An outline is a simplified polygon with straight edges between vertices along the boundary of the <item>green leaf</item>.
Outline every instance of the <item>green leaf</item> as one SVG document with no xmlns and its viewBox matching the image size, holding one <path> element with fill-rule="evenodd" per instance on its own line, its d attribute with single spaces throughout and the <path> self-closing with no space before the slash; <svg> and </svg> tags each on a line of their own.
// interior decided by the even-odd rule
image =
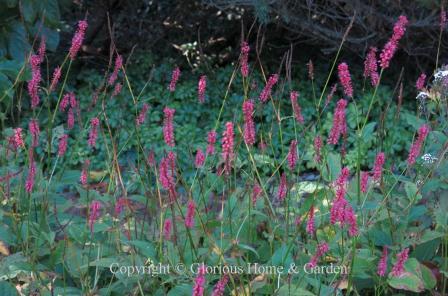
<svg viewBox="0 0 448 296">
<path fill-rule="evenodd" d="M 192 286 L 191 284 L 182 284 L 178 285 L 169 291 L 168 296 L 191 296 L 193 287 Z"/>
<path fill-rule="evenodd" d="M 411 182 L 405 182 L 405 188 L 406 194 L 409 200 L 414 201 L 419 201 L 422 197 L 420 193 L 418 193 L 418 190 L 417 185 Z"/>
<path fill-rule="evenodd" d="M 257 257 L 258 258 L 260 257 L 257 251 L 253 248 L 248 245 L 244 244 L 238 244 L 238 248 L 239 247 L 242 249 L 247 250 L 255 254 Z"/>
<path fill-rule="evenodd" d="M 281 296 L 314 296 L 316 295 L 302 288 L 298 287 L 295 285 L 284 285 L 278 290 L 276 295 Z"/>
<path fill-rule="evenodd" d="M 33 23 L 37 14 L 37 11 L 33 5 L 34 0 L 22 0 L 21 3 L 21 12 L 23 16 L 25 21 L 28 23 Z"/>
<path fill-rule="evenodd" d="M 7 76 L 2 73 L 0 73 L 0 97 L 12 87 L 12 83 L 8 78 Z"/>
<path fill-rule="evenodd" d="M 410 291 L 415 292 L 421 292 L 425 289 L 423 281 L 420 279 L 415 275 L 409 272 L 403 272 L 403 274 L 399 277 L 392 277 L 388 279 L 388 282 L 390 286 L 397 289 Z"/>
<path fill-rule="evenodd" d="M 128 243 L 135 246 L 139 250 L 140 254 L 141 254 L 147 258 L 152 258 L 150 259 L 155 260 L 156 256 L 156 252 L 154 247 L 152 243 L 146 241 L 134 240 L 133 241 L 129 241 Z"/>
<path fill-rule="evenodd" d="M 8 41 L 8 52 L 11 57 L 16 60 L 20 61 L 24 61 L 31 49 L 31 47 L 27 40 L 26 31 L 24 25 L 21 23 L 16 21 L 11 24 L 11 28 L 9 32 Z"/>
<path fill-rule="evenodd" d="M 433 289 L 436 285 L 437 281 L 434 275 L 431 270 L 427 267 L 425 265 L 421 264 L 421 269 L 423 282 L 426 289 Z"/>
<path fill-rule="evenodd" d="M 14 296 L 19 295 L 18 292 L 14 286 L 10 283 L 6 281 L 1 281 L 0 284 L 0 295 L 5 296 Z"/>
</svg>

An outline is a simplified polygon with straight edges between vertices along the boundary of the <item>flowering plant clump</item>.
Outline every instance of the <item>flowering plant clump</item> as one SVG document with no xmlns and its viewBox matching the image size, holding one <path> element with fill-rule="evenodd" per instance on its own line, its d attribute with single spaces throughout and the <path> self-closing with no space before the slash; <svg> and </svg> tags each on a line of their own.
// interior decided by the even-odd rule
<svg viewBox="0 0 448 296">
<path fill-rule="evenodd" d="M 258 49 L 250 34 L 237 47 L 229 76 L 176 66 L 163 67 L 143 85 L 133 79 L 144 74 L 132 70 L 132 56 L 112 50 L 109 69 L 83 87 L 76 83 L 75 65 L 83 54 L 83 43 L 89 27 L 87 19 L 78 22 L 64 61 L 58 65 L 47 66 L 46 39 L 41 39 L 23 67 L 29 78 L 18 77 L 17 94 L 24 94 L 17 102 L 25 110 L 17 120 L 2 120 L 2 135 L 0 147 L 0 291 L 7 295 L 36 295 L 392 295 L 407 293 L 442 295 L 448 294 L 448 204 L 447 200 L 448 150 L 447 116 L 448 68 L 444 65 L 430 76 L 429 69 L 404 87 L 416 97 L 414 110 L 401 109 L 401 98 L 395 102 L 381 85 L 406 34 L 412 34 L 412 21 L 401 15 L 391 30 L 391 37 L 380 51 L 378 44 L 372 44 L 362 65 L 340 60 L 341 45 L 328 74 L 319 73 L 318 63 L 307 62 L 308 68 L 295 70 L 292 63 L 277 70 L 265 69 L 262 62 L 253 60 L 251 49 Z"/>
</svg>

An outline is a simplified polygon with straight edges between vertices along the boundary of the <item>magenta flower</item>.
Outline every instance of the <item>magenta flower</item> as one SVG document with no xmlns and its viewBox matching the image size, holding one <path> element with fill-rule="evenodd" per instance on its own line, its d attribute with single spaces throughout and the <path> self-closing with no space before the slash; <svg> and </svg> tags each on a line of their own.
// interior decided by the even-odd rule
<svg viewBox="0 0 448 296">
<path fill-rule="evenodd" d="M 174 177 L 176 172 L 175 165 L 175 155 L 174 153 L 170 151 L 167 157 L 163 158 L 162 159 L 159 165 L 159 180 L 165 190 L 168 190 L 170 196 L 173 200 L 176 196 L 175 183 Z"/>
<path fill-rule="evenodd" d="M 241 65 L 241 72 L 243 77 L 247 77 L 249 75 L 249 71 L 248 60 L 250 48 L 247 42 L 242 42 L 241 49 L 240 63 Z"/>
<path fill-rule="evenodd" d="M 194 225 L 194 220 L 196 204 L 195 203 L 193 200 L 189 200 L 187 206 L 187 211 L 185 219 L 185 226 L 190 229 L 192 229 Z"/>
<path fill-rule="evenodd" d="M 205 101 L 205 95 L 207 82 L 206 77 L 205 75 L 202 75 L 198 83 L 198 99 L 200 103 L 204 103 Z"/>
<path fill-rule="evenodd" d="M 32 138 L 32 142 L 31 146 L 33 147 L 37 147 L 38 146 L 40 131 L 39 125 L 37 120 L 36 119 L 32 119 L 29 123 L 29 128 Z"/>
<path fill-rule="evenodd" d="M 99 201 L 93 201 L 90 206 L 89 225 L 90 230 L 93 235 L 93 229 L 95 222 L 99 219 L 101 212 L 100 214 L 101 205 Z"/>
<path fill-rule="evenodd" d="M 70 107 L 74 109 L 78 107 L 78 103 L 76 99 L 75 94 L 72 92 L 70 92 L 69 95 Z"/>
<path fill-rule="evenodd" d="M 204 295 L 205 275 L 205 268 L 204 264 L 201 264 L 198 270 L 198 274 L 195 280 L 195 281 L 192 292 L 192 296 L 202 296 Z"/>
<path fill-rule="evenodd" d="M 172 223 L 171 219 L 167 219 L 164 221 L 163 232 L 163 233 L 165 240 L 169 240 L 171 239 L 171 235 Z"/>
<path fill-rule="evenodd" d="M 309 263 L 306 264 L 311 268 L 313 268 L 317 266 L 318 261 L 324 254 L 328 252 L 329 248 L 328 244 L 325 242 L 322 243 L 317 246 L 317 248 L 316 253 L 313 255 Z"/>
<path fill-rule="evenodd" d="M 54 69 L 54 70 L 51 83 L 49 88 L 49 92 L 51 92 L 55 90 L 58 83 L 60 79 L 61 75 L 61 67 L 59 66 Z"/>
<path fill-rule="evenodd" d="M 171 81 L 169 87 L 170 92 L 174 92 L 176 88 L 176 85 L 180 75 L 180 71 L 179 67 L 176 67 L 173 71 Z"/>
<path fill-rule="evenodd" d="M 233 160 L 234 154 L 234 132 L 233 123 L 231 122 L 227 122 L 225 126 L 225 131 L 223 132 L 222 145 L 222 155 L 224 162 L 224 170 L 227 176 L 228 174 L 229 176 L 231 169 L 231 165 Z"/>
<path fill-rule="evenodd" d="M 154 150 L 150 150 L 148 154 L 147 161 L 147 163 L 150 165 L 148 166 L 154 167 L 156 166 L 155 155 L 155 154 Z"/>
<path fill-rule="evenodd" d="M 306 227 L 306 232 L 311 235 L 313 235 L 315 232 L 315 225 L 314 210 L 314 206 L 312 205 L 309 210 L 308 217 L 308 219 Z"/>
<path fill-rule="evenodd" d="M 370 173 L 362 171 L 364 172 L 361 172 L 360 187 L 360 189 L 362 193 L 366 193 L 367 191 L 369 175 L 369 174 Z"/>
<path fill-rule="evenodd" d="M 297 101 L 298 96 L 298 92 L 294 91 L 291 91 L 290 95 L 290 99 L 293 111 L 296 121 L 302 124 L 304 123 L 304 119 L 301 112 L 301 109 Z"/>
<path fill-rule="evenodd" d="M 255 205 L 259 196 L 261 195 L 262 191 L 262 189 L 260 185 L 256 182 L 253 187 L 252 192 L 252 201 L 253 205 Z"/>
<path fill-rule="evenodd" d="M 325 106 L 327 106 L 331 101 L 337 89 L 337 83 L 334 83 L 332 86 L 332 87 L 329 93 L 326 98 Z"/>
<path fill-rule="evenodd" d="M 395 53 L 398 46 L 398 43 L 404 34 L 406 30 L 406 26 L 408 23 L 407 17 L 402 15 L 394 25 L 393 34 L 389 40 L 384 47 L 380 55 L 380 65 L 382 69 L 388 68 L 391 60 Z"/>
<path fill-rule="evenodd" d="M 223 296 L 224 294 L 225 288 L 228 282 L 229 278 L 230 277 L 226 274 L 224 274 L 222 278 L 218 281 L 213 290 L 212 295 L 213 296 Z"/>
<path fill-rule="evenodd" d="M 387 263 L 388 251 L 387 247 L 383 247 L 383 250 L 382 255 L 379 261 L 377 269 L 377 274 L 381 277 L 382 277 L 386 274 L 387 270 Z"/>
<path fill-rule="evenodd" d="M 34 160 L 32 155 L 34 154 L 30 151 L 30 160 L 27 178 L 25 184 L 25 190 L 27 193 L 31 193 L 33 189 L 34 185 L 36 172 L 36 168 Z"/>
<path fill-rule="evenodd" d="M 32 77 L 30 81 L 28 81 L 27 87 L 29 95 L 30 95 L 31 99 L 31 106 L 34 110 L 39 104 L 40 100 L 38 92 L 39 90 L 39 84 L 41 81 L 40 63 L 43 62 L 39 56 L 40 55 L 36 55 L 32 54 L 30 58 L 31 72 Z"/>
<path fill-rule="evenodd" d="M 175 146 L 174 129 L 173 124 L 173 120 L 175 112 L 175 109 L 172 109 L 168 107 L 165 107 L 163 111 L 164 113 L 164 119 L 163 134 L 165 142 L 168 146 L 173 147 Z"/>
<path fill-rule="evenodd" d="M 88 171 L 90 164 L 90 160 L 88 159 L 86 159 L 83 165 L 83 167 L 81 173 L 80 179 L 80 183 L 85 186 L 86 184 L 87 186 L 88 178 Z"/>
<path fill-rule="evenodd" d="M 146 115 L 149 108 L 149 105 L 145 103 L 144 103 L 136 119 L 136 125 L 139 126 L 143 124 L 146 118 Z"/>
<path fill-rule="evenodd" d="M 121 93 L 122 88 L 122 84 L 118 82 L 118 83 L 115 84 L 114 90 L 112 94 L 112 97 L 114 97 Z"/>
<path fill-rule="evenodd" d="M 120 197 L 117 201 L 114 208 L 115 216 L 117 216 L 118 217 L 121 213 L 124 207 L 128 205 L 128 199 L 124 198 L 125 197 Z"/>
<path fill-rule="evenodd" d="M 392 275 L 396 277 L 400 276 L 404 271 L 404 265 L 408 259 L 409 249 L 408 247 L 401 252 L 396 255 L 396 261 L 392 269 Z"/>
<path fill-rule="evenodd" d="M 381 152 L 377 154 L 374 165 L 373 172 L 373 179 L 376 181 L 380 181 L 382 176 L 383 164 L 384 166 L 385 160 L 385 154 L 382 152 Z"/>
<path fill-rule="evenodd" d="M 209 155 L 213 155 L 215 152 L 215 146 L 217 135 L 217 133 L 213 130 L 209 132 L 207 136 L 207 142 L 208 144 L 206 150 L 206 154 Z"/>
<path fill-rule="evenodd" d="M 68 135 L 64 134 L 64 136 L 63 134 L 59 140 L 58 147 L 58 155 L 59 157 L 63 157 L 67 149 L 68 139 Z"/>
<path fill-rule="evenodd" d="M 410 166 L 414 164 L 416 160 L 416 159 L 420 153 L 423 143 L 425 140 L 429 132 L 429 127 L 425 124 L 419 128 L 417 138 L 412 145 L 409 154 L 408 159 L 407 161 Z"/>
<path fill-rule="evenodd" d="M 113 85 L 116 80 L 118 76 L 118 72 L 119 72 L 123 65 L 123 60 L 121 55 L 117 54 L 113 71 L 110 76 L 108 81 L 108 85 Z"/>
<path fill-rule="evenodd" d="M 96 118 L 92 118 L 90 122 L 90 129 L 89 134 L 88 145 L 93 148 L 95 148 L 98 134 L 99 119 L 95 117 Z"/>
<path fill-rule="evenodd" d="M 315 161 L 319 163 L 321 162 L 321 150 L 323 145 L 321 135 L 320 137 L 319 135 L 314 138 L 314 143 L 315 157 Z"/>
<path fill-rule="evenodd" d="M 364 63 L 364 77 L 366 78 L 370 77 L 371 83 L 371 85 L 375 87 L 378 84 L 379 80 L 378 67 L 376 55 L 377 51 L 377 47 L 371 47 Z"/>
<path fill-rule="evenodd" d="M 421 91 L 422 90 L 423 90 L 425 84 L 426 78 L 426 74 L 424 73 L 422 73 L 419 77 L 416 82 L 416 86 L 417 90 Z"/>
<path fill-rule="evenodd" d="M 86 20 L 82 20 L 78 22 L 78 27 L 76 32 L 73 38 L 72 39 L 72 43 L 69 52 L 71 60 L 74 60 L 76 56 L 82 45 L 86 29 L 87 29 L 88 25 Z"/>
<path fill-rule="evenodd" d="M 338 66 L 338 72 L 339 80 L 341 84 L 343 87 L 344 93 L 349 97 L 353 97 L 353 90 L 351 78 L 348 66 L 346 63 L 340 63 Z"/>
<path fill-rule="evenodd" d="M 277 193 L 277 196 L 280 201 L 283 201 L 285 198 L 287 194 L 287 183 L 286 174 L 283 172 L 280 179 L 280 182 Z"/>
<path fill-rule="evenodd" d="M 197 151 L 195 161 L 195 167 L 198 168 L 202 167 L 204 164 L 205 160 L 205 156 L 201 149 L 197 149 Z"/>
<path fill-rule="evenodd" d="M 254 145 L 255 141 L 256 141 L 255 128 L 255 124 L 253 119 L 254 105 L 253 101 L 251 100 L 247 100 L 243 103 L 242 107 L 244 118 L 244 130 L 243 134 L 245 143 L 250 146 Z"/>
<path fill-rule="evenodd" d="M 346 118 L 345 109 L 347 105 L 347 101 L 342 99 L 340 99 L 337 104 L 333 119 L 333 126 L 330 132 L 330 134 L 328 138 L 328 144 L 331 144 L 336 145 L 341 135 L 345 135 L 347 131 L 346 122 Z"/>
<path fill-rule="evenodd" d="M 66 93 L 61 100 L 59 106 L 59 110 L 62 112 L 64 112 L 69 105 L 70 103 L 70 97 L 71 97 L 70 93 Z"/>
<path fill-rule="evenodd" d="M 278 81 L 278 75 L 276 74 L 272 74 L 269 78 L 266 84 L 259 97 L 260 101 L 264 103 L 265 102 L 266 102 L 271 95 L 272 89 L 272 88 Z"/>
<path fill-rule="evenodd" d="M 13 139 L 13 144 L 16 149 L 20 148 L 24 148 L 25 146 L 24 140 L 23 139 L 22 128 L 16 128 L 12 131 L 14 132 Z"/>
<path fill-rule="evenodd" d="M 293 171 L 295 169 L 298 157 L 297 154 L 297 142 L 296 140 L 292 140 L 290 144 L 289 153 L 288 151 L 287 157 L 288 165 L 290 170 Z"/>
<path fill-rule="evenodd" d="M 44 36 L 42 36 L 40 44 L 38 51 L 38 55 L 40 60 L 40 63 L 42 63 L 44 59 L 46 50 L 46 40 Z"/>
</svg>

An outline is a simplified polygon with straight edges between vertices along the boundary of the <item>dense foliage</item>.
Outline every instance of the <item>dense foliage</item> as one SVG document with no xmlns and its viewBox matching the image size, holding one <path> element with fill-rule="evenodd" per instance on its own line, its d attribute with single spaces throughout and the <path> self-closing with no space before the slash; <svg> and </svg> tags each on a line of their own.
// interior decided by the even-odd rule
<svg viewBox="0 0 448 296">
<path fill-rule="evenodd" d="M 409 292 L 443 294 L 447 292 L 448 252 L 447 152 L 448 148 L 447 120 L 448 70 L 436 67 L 432 76 L 393 90 L 380 84 L 406 31 L 407 19 L 402 16 L 396 24 L 388 44 L 366 62 L 365 77 L 350 74 L 357 65 L 347 65 L 337 53 L 326 74 L 315 71 L 312 64 L 294 71 L 290 51 L 276 70 L 269 69 L 248 54 L 255 49 L 244 42 L 238 58 L 233 64 L 204 74 L 196 67 L 180 69 L 168 62 L 160 64 L 142 52 L 126 60 L 113 48 L 110 62 L 103 73 L 95 69 L 76 72 L 81 47 L 87 28 L 86 20 L 79 22 L 69 51 L 59 67 L 47 66 L 44 39 L 39 38 L 24 65 L 15 71 L 17 83 L 6 90 L 1 102 L 9 101 L 12 118 L 3 118 L 0 152 L 0 295 L 227 295 L 390 295 Z M 407 106 L 403 106 L 403 93 L 417 97 Z"/>
</svg>

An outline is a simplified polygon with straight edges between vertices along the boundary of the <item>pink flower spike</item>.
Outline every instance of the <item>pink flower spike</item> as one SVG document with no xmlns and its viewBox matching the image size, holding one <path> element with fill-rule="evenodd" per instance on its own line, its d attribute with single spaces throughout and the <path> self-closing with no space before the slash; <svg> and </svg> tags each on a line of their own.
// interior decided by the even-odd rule
<svg viewBox="0 0 448 296">
<path fill-rule="evenodd" d="M 233 123 L 231 122 L 227 122 L 225 126 L 225 131 L 223 132 L 222 145 L 222 155 L 224 162 L 224 170 L 227 176 L 228 174 L 229 176 L 234 155 L 234 132 Z"/>
<path fill-rule="evenodd" d="M 376 157 L 374 166 L 373 171 L 373 179 L 376 181 L 381 181 L 383 166 L 385 162 L 385 156 L 383 152 L 379 152 Z"/>
<path fill-rule="evenodd" d="M 383 252 L 378 264 L 377 273 L 380 277 L 382 277 L 386 274 L 387 270 L 387 262 L 388 252 L 387 247 L 383 247 Z"/>
<path fill-rule="evenodd" d="M 422 73 L 419 77 L 416 82 L 416 86 L 417 90 L 421 91 L 424 88 L 426 79 L 426 74 L 424 73 Z"/>
<path fill-rule="evenodd" d="M 342 63 L 338 65 L 338 70 L 339 80 L 340 82 L 343 87 L 344 93 L 349 97 L 353 97 L 353 90 L 351 78 L 348 66 L 346 63 Z"/>
<path fill-rule="evenodd" d="M 120 197 L 117 201 L 114 208 L 115 213 L 115 217 L 116 216 L 118 217 L 121 213 L 124 207 L 128 205 L 128 200 L 126 198 L 122 197 Z"/>
<path fill-rule="evenodd" d="M 251 146 L 255 144 L 256 138 L 255 124 L 253 119 L 254 105 L 253 101 L 251 100 L 245 100 L 242 107 L 244 118 L 244 130 L 243 134 L 245 143 L 249 146 Z"/>
<path fill-rule="evenodd" d="M 247 42 L 242 42 L 241 49 L 240 61 L 241 67 L 241 73 L 243 77 L 247 77 L 249 74 L 249 70 L 248 59 L 250 48 Z"/>
<path fill-rule="evenodd" d="M 68 135 L 64 134 L 59 140 L 58 149 L 58 155 L 59 157 L 63 157 L 67 149 L 68 139 Z"/>
<path fill-rule="evenodd" d="M 164 119 L 163 134 L 165 143 L 170 147 L 174 147 L 175 145 L 174 130 L 173 122 L 175 111 L 175 109 L 170 109 L 172 108 L 165 107 L 163 111 L 164 113 Z"/>
<path fill-rule="evenodd" d="M 408 159 L 407 161 L 410 166 L 414 164 L 416 161 L 416 159 L 420 153 L 423 144 L 429 132 L 429 127 L 425 124 L 419 128 L 417 138 L 412 145 L 409 154 Z"/>
<path fill-rule="evenodd" d="M 277 196 L 280 201 L 283 201 L 285 198 L 287 194 L 287 183 L 286 174 L 283 172 L 280 179 L 280 182 L 277 193 Z"/>
<path fill-rule="evenodd" d="M 390 62 L 394 55 L 398 47 L 398 43 L 406 31 L 406 27 L 408 23 L 407 17 L 402 15 L 395 24 L 393 30 L 393 34 L 389 40 L 384 47 L 380 55 L 380 65 L 383 70 L 389 67 Z"/>
<path fill-rule="evenodd" d="M 54 69 L 54 70 L 52 78 L 52 81 L 49 88 L 49 92 L 51 92 L 55 90 L 58 83 L 60 79 L 61 75 L 61 67 L 59 66 Z"/>
<path fill-rule="evenodd" d="M 13 140 L 14 146 L 16 149 L 19 148 L 24 148 L 25 146 L 25 144 L 23 139 L 22 128 L 15 128 L 14 131 Z"/>
<path fill-rule="evenodd" d="M 64 112 L 69 105 L 70 103 L 70 93 L 66 93 L 61 100 L 59 106 L 59 110 L 62 112 Z"/>
<path fill-rule="evenodd" d="M 100 214 L 101 205 L 99 201 L 93 201 L 90 206 L 89 225 L 90 230 L 93 235 L 93 229 L 95 222 L 99 219 L 101 212 Z"/>
<path fill-rule="evenodd" d="M 401 252 L 396 255 L 396 261 L 392 269 L 392 275 L 396 277 L 400 276 L 404 271 L 404 265 L 408 259 L 409 249 L 408 247 Z"/>
<path fill-rule="evenodd" d="M 309 263 L 306 264 L 311 268 L 313 268 L 317 266 L 318 261 L 324 254 L 328 252 L 329 248 L 328 244 L 325 241 L 317 246 L 317 249 L 315 254 L 311 259 Z"/>
<path fill-rule="evenodd" d="M 180 71 L 179 67 L 176 67 L 173 71 L 171 81 L 169 87 L 170 92 L 174 92 L 176 88 L 176 85 L 180 75 Z"/>
<path fill-rule="evenodd" d="M 364 77 L 366 78 L 370 77 L 371 81 L 371 85 L 375 87 L 378 83 L 379 81 L 378 66 L 376 57 L 377 49 L 376 47 L 371 47 L 369 52 L 364 63 Z"/>
<path fill-rule="evenodd" d="M 360 187 L 360 189 L 362 193 L 366 193 L 367 191 L 369 175 L 369 174 L 370 173 L 362 171 L 364 172 L 361 172 Z"/>
<path fill-rule="evenodd" d="M 217 283 L 214 288 L 212 294 L 212 296 L 223 296 L 224 294 L 225 288 L 229 279 L 229 277 L 226 273 Z"/>
<path fill-rule="evenodd" d="M 296 91 L 291 91 L 290 95 L 290 99 L 293 111 L 296 121 L 302 124 L 304 123 L 304 119 L 301 112 L 301 109 L 297 101 L 298 96 L 298 92 Z"/>
<path fill-rule="evenodd" d="M 165 240 L 169 240 L 171 239 L 171 235 L 172 223 L 171 219 L 167 219 L 164 221 L 163 232 L 163 233 Z"/>
<path fill-rule="evenodd" d="M 314 210 L 314 206 L 312 205 L 309 210 L 308 217 L 308 219 L 306 227 L 306 232 L 311 235 L 313 235 L 315 232 L 315 225 Z"/>
<path fill-rule="evenodd" d="M 256 205 L 257 200 L 260 195 L 261 195 L 262 191 L 262 190 L 261 186 L 257 183 L 255 183 L 252 190 L 252 201 L 253 205 Z"/>
<path fill-rule="evenodd" d="M 123 61 L 122 56 L 117 54 L 117 56 L 115 60 L 115 63 L 113 71 L 110 76 L 108 81 L 108 85 L 113 85 L 116 80 L 118 76 L 118 72 L 119 72 L 123 65 Z"/>
<path fill-rule="evenodd" d="M 145 103 L 144 103 L 140 112 L 136 120 L 136 125 L 139 126 L 143 124 L 146 118 L 146 115 L 149 108 L 149 105 Z"/>
<path fill-rule="evenodd" d="M 82 20 L 78 22 L 78 27 L 76 32 L 72 40 L 71 48 L 70 48 L 69 52 L 71 60 L 74 60 L 83 43 L 85 32 L 88 26 L 87 22 L 86 20 Z"/>
<path fill-rule="evenodd" d="M 195 203 L 193 200 L 189 200 L 188 204 L 187 205 L 187 211 L 185 219 L 185 226 L 190 229 L 192 229 L 194 225 L 194 220 L 196 204 Z"/>
<path fill-rule="evenodd" d="M 205 75 L 202 75 L 198 83 L 198 99 L 200 103 L 204 103 L 205 101 L 205 95 L 207 82 L 206 77 Z"/>
<path fill-rule="evenodd" d="M 39 142 L 40 129 L 39 126 L 38 122 L 36 119 L 32 119 L 29 123 L 29 128 L 32 138 L 32 142 L 31 146 L 33 147 L 37 147 Z"/>
<path fill-rule="evenodd" d="M 292 139 L 287 157 L 288 165 L 290 170 L 293 171 L 295 169 L 298 157 L 297 154 L 297 141 Z"/>
<path fill-rule="evenodd" d="M 198 273 L 198 274 L 195 280 L 195 281 L 192 292 L 192 296 L 202 296 L 204 295 L 205 275 L 205 267 L 203 263 L 199 266 Z"/>
<path fill-rule="evenodd" d="M 121 93 L 122 88 L 122 84 L 118 82 L 118 83 L 115 84 L 114 90 L 112 94 L 112 97 L 114 97 Z"/>
<path fill-rule="evenodd" d="M 206 154 L 209 155 L 213 155 L 215 152 L 215 146 L 217 134 L 214 130 L 213 130 L 209 132 L 207 136 L 207 142 L 208 144 L 206 150 Z"/>
<path fill-rule="evenodd" d="M 205 156 L 201 149 L 197 149 L 197 151 L 195 161 L 195 167 L 198 168 L 202 167 L 204 164 L 205 160 Z"/>
<path fill-rule="evenodd" d="M 262 91 L 259 98 L 261 102 L 265 103 L 271 95 L 272 89 L 273 86 L 278 82 L 278 78 L 279 78 L 277 74 L 272 74 L 269 78 L 266 84 L 266 85 Z"/>
<path fill-rule="evenodd" d="M 335 112 L 333 118 L 333 126 L 330 132 L 330 134 L 328 138 L 328 144 L 336 145 L 341 135 L 342 135 L 346 134 L 347 130 L 346 123 L 346 111 L 347 101 L 342 99 L 340 99 L 337 104 Z"/>
<path fill-rule="evenodd" d="M 90 122 L 90 129 L 88 143 L 89 147 L 95 148 L 96 146 L 96 142 L 98 133 L 99 119 L 95 117 L 96 118 L 92 118 Z"/>
<path fill-rule="evenodd" d="M 28 175 L 25 184 L 25 190 L 27 193 L 31 193 L 33 189 L 35 181 L 36 169 L 35 163 L 31 152 L 30 161 L 28 172 Z"/>
<path fill-rule="evenodd" d="M 88 172 L 90 164 L 90 160 L 88 159 L 86 159 L 83 165 L 83 167 L 81 173 L 80 179 L 80 183 L 85 186 L 86 184 L 87 186 L 88 178 Z"/>
</svg>

